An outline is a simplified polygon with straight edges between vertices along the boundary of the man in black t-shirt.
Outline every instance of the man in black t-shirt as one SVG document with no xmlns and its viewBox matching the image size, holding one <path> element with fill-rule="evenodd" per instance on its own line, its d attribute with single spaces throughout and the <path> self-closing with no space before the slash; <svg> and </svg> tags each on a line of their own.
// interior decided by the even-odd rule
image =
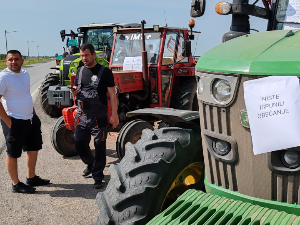
<svg viewBox="0 0 300 225">
<path fill-rule="evenodd" d="M 71 91 L 78 106 L 78 110 L 75 119 L 75 147 L 79 155 L 84 163 L 87 164 L 87 168 L 83 172 L 83 176 L 88 176 L 91 172 L 95 182 L 93 186 L 97 189 L 101 188 L 103 185 L 102 181 L 104 177 L 103 171 L 106 164 L 106 148 L 107 126 L 108 122 L 107 101 L 106 93 L 108 92 L 110 98 L 110 102 L 112 110 L 112 114 L 109 121 L 115 129 L 119 122 L 117 111 L 117 99 L 116 101 L 114 78 L 111 70 L 95 62 L 96 54 L 94 48 L 91 44 L 83 44 L 80 48 L 80 55 L 84 65 L 78 69 L 74 82 L 73 90 L 72 88 Z M 91 138 L 93 135 L 95 148 L 95 156 L 92 155 L 89 145 Z"/>
</svg>

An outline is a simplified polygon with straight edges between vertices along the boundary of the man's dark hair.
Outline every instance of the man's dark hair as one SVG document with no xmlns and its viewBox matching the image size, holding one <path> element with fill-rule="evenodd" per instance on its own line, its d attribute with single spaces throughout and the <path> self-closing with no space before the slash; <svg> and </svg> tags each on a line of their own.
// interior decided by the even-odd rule
<svg viewBox="0 0 300 225">
<path fill-rule="evenodd" d="M 84 43 L 84 44 L 80 46 L 80 50 L 82 51 L 86 51 L 84 50 L 88 49 L 92 55 L 95 51 L 95 50 L 93 45 L 88 43 Z"/>
<path fill-rule="evenodd" d="M 22 56 L 20 52 L 21 51 L 15 50 L 9 50 L 6 55 L 7 56 L 9 54 L 19 54 L 21 57 L 22 59 Z"/>
</svg>

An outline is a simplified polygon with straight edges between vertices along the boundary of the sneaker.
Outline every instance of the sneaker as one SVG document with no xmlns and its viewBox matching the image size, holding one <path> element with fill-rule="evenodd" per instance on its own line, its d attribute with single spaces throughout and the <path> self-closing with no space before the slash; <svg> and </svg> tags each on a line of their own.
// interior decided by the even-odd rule
<svg viewBox="0 0 300 225">
<path fill-rule="evenodd" d="M 92 166 L 90 166 L 88 165 L 84 171 L 83 170 L 82 176 L 87 176 L 91 174 L 92 172 Z"/>
<path fill-rule="evenodd" d="M 94 186 L 95 189 L 101 189 L 103 186 L 103 182 L 101 181 L 95 181 Z"/>
<path fill-rule="evenodd" d="M 34 186 L 39 186 L 48 185 L 50 182 L 51 181 L 47 179 L 43 179 L 38 176 L 36 176 L 32 178 L 27 178 L 26 183 L 27 185 Z"/>
<path fill-rule="evenodd" d="M 12 185 L 12 192 L 17 193 L 34 193 L 36 189 L 35 188 L 28 185 L 23 184 L 25 183 L 20 182 L 15 185 Z"/>
</svg>

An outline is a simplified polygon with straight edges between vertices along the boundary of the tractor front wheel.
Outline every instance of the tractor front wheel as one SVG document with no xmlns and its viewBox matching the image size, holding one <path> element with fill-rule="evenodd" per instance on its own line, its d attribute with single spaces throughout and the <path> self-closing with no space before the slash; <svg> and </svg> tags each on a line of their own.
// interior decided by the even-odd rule
<svg viewBox="0 0 300 225">
<path fill-rule="evenodd" d="M 99 209 L 97 220 L 94 224 L 100 225 L 115 224 L 134 224 L 136 225 L 145 224 L 171 204 L 176 201 L 177 197 L 189 188 L 203 182 L 203 162 L 201 137 L 198 131 L 197 135 L 193 130 L 176 127 L 168 127 L 160 129 L 154 130 L 147 129 L 143 130 L 141 138 L 136 144 L 126 143 L 126 154 L 118 165 L 112 165 L 109 167 L 111 178 L 104 192 L 98 193 L 96 199 Z"/>
<path fill-rule="evenodd" d="M 51 117 L 57 117 L 61 115 L 62 110 L 54 105 L 49 105 L 47 94 L 50 86 L 54 86 L 59 84 L 59 74 L 57 74 L 49 73 L 41 84 L 40 89 L 39 87 L 40 101 L 41 107 L 44 112 Z"/>
<path fill-rule="evenodd" d="M 61 116 L 56 122 L 53 126 L 51 132 L 51 137 L 50 137 L 53 148 L 60 154 L 67 157 L 71 157 L 76 155 L 78 154 L 75 148 L 75 144 L 74 131 L 72 130 L 68 130 L 65 125 L 63 116 Z"/>
<path fill-rule="evenodd" d="M 142 134 L 142 130 L 146 129 L 147 128 L 153 130 L 154 130 L 153 126 L 150 123 L 140 119 L 136 119 L 129 122 L 124 125 L 120 131 L 117 138 L 116 145 L 116 149 L 119 159 L 123 158 L 125 154 L 125 146 L 127 142 L 132 142 L 130 143 L 134 144 L 140 139 Z"/>
</svg>

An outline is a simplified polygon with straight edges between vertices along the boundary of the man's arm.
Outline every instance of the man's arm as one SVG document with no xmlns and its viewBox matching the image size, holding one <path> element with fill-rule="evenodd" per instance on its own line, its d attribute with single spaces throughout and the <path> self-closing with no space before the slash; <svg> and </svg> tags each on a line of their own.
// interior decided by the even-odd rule
<svg viewBox="0 0 300 225">
<path fill-rule="evenodd" d="M 112 110 L 112 115 L 110 119 L 110 123 L 112 124 L 114 130 L 115 127 L 116 128 L 119 123 L 119 120 L 117 110 L 117 101 L 115 91 L 115 87 L 107 87 L 108 92 L 110 100 L 110 102 Z"/>
<path fill-rule="evenodd" d="M 6 123 L 9 128 L 11 128 L 11 120 L 7 114 L 6 113 L 3 106 L 1 100 L 0 102 L 0 118 Z M 0 100 L 2 97 L 2 95 L 0 95 Z"/>
</svg>

